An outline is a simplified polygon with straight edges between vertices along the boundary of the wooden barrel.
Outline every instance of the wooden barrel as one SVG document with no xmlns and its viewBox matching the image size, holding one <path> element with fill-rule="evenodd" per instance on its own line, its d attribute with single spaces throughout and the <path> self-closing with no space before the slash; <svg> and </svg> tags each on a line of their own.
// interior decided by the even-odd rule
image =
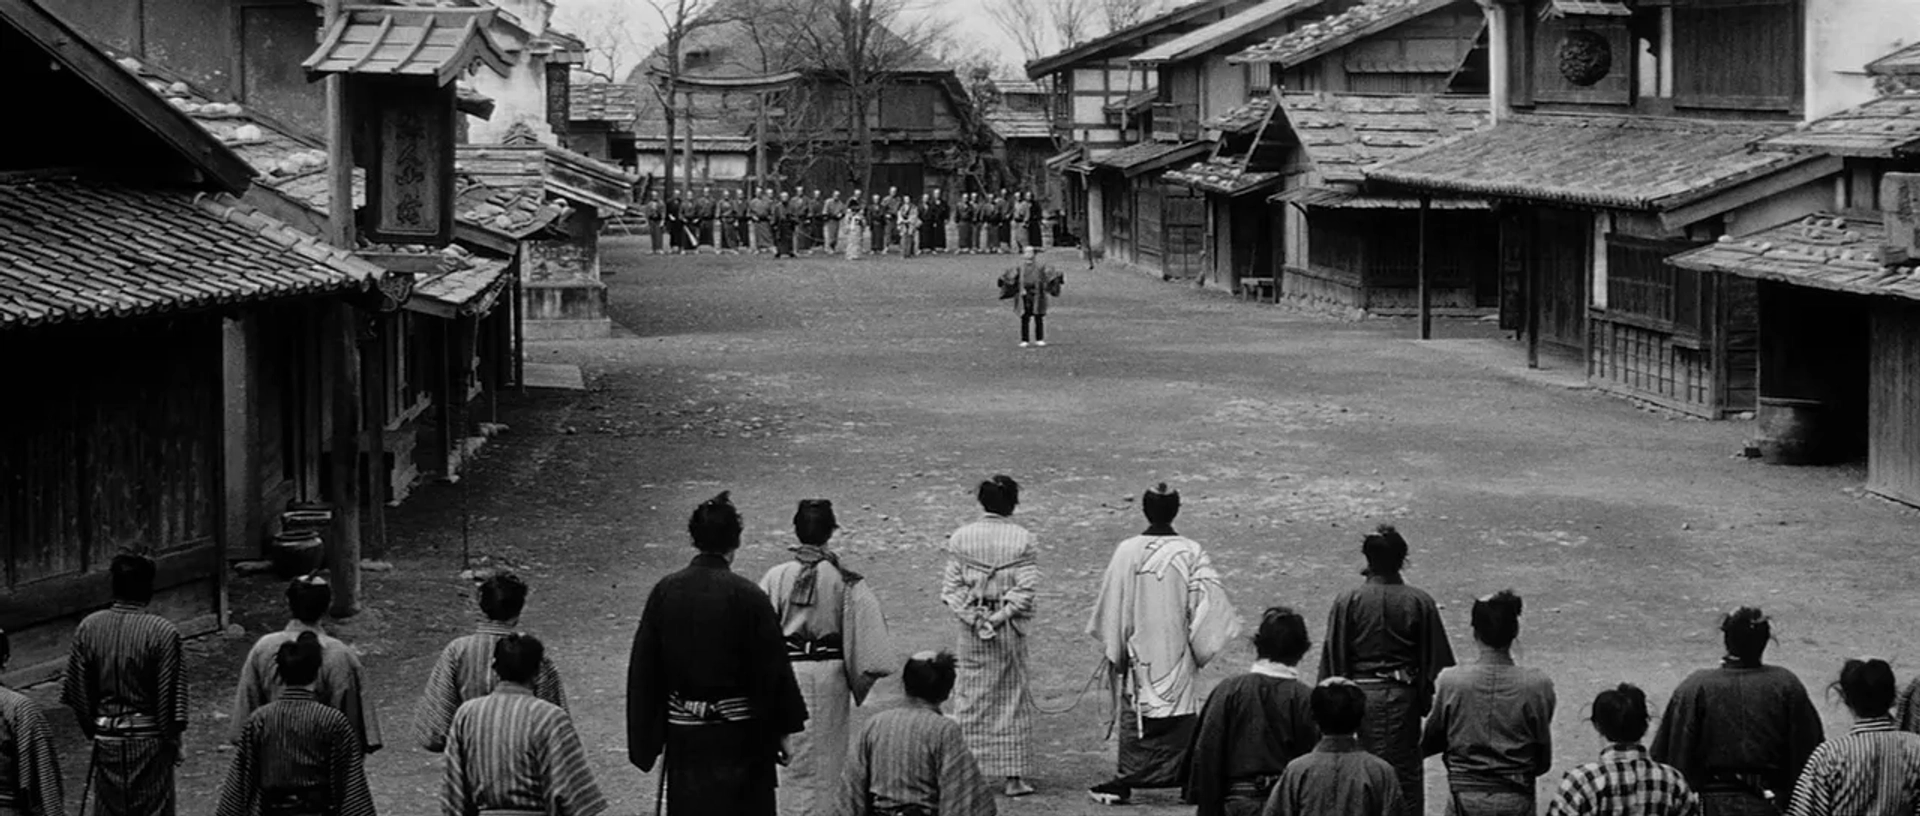
<svg viewBox="0 0 1920 816">
<path fill-rule="evenodd" d="M 276 534 L 270 548 L 270 559 L 273 563 L 275 571 L 280 577 L 289 579 L 312 572 L 324 564 L 324 546 L 320 531 L 315 529 L 293 529 Z"/>
<path fill-rule="evenodd" d="M 1770 464 L 1785 465 L 1814 465 L 1826 462 L 1830 449 L 1827 438 L 1829 430 L 1825 428 L 1825 403 L 1818 400 L 1761 396 L 1759 400 L 1757 416 L 1761 433 L 1760 448 L 1762 460 Z"/>
</svg>

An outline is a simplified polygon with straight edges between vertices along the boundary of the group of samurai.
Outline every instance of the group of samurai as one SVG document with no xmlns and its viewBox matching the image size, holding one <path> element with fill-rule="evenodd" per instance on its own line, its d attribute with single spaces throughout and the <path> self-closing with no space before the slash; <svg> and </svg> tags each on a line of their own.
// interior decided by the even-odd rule
<svg viewBox="0 0 1920 816">
<path fill-rule="evenodd" d="M 886 194 L 799 189 L 776 192 L 764 187 L 751 194 L 735 189 L 704 188 L 691 195 L 652 193 L 640 208 L 654 252 L 691 253 L 704 249 L 725 254 L 750 253 L 789 257 L 817 252 L 853 258 L 896 252 L 905 258 L 927 253 L 1008 253 L 1051 244 L 1060 216 L 1046 213 L 1038 197 L 1025 191 L 969 192 L 950 197 L 937 188 L 916 197 L 890 187 Z"/>
<path fill-rule="evenodd" d="M 1021 486 L 998 475 L 976 487 L 982 515 L 950 534 L 937 597 L 951 621 L 946 646 L 900 658 L 875 591 L 832 544 L 838 525 L 830 501 L 799 502 L 790 555 L 756 582 L 732 570 L 746 525 L 725 492 L 697 506 L 686 528 L 697 553 L 686 568 L 661 578 L 644 601 L 628 665 L 625 730 L 629 763 L 656 779 L 653 811 L 682 816 L 990 816 L 1001 798 L 1034 794 L 1036 704 L 1028 654 L 1042 586 L 1038 538 L 1015 520 Z M 1538 782 L 1553 766 L 1554 683 L 1541 670 L 1515 663 L 1523 600 L 1509 590 L 1481 597 L 1468 610 L 1478 660 L 1457 666 L 1438 603 L 1404 579 L 1409 543 L 1388 525 L 1363 537 L 1364 580 L 1337 595 L 1328 614 L 1315 683 L 1298 666 L 1314 645 L 1304 615 L 1289 606 L 1266 607 L 1250 635 L 1256 659 L 1203 694 L 1198 673 L 1240 638 L 1244 626 L 1203 546 L 1176 531 L 1181 496 L 1162 483 L 1139 497 L 1146 527 L 1113 549 L 1084 631 L 1096 641 L 1119 751 L 1115 775 L 1087 789 L 1096 804 L 1127 805 L 1141 789 L 1174 789 L 1203 816 L 1416 816 L 1426 812 L 1422 760 L 1442 757 L 1449 816 L 1536 815 Z M 1848 734 L 1828 736 L 1804 685 L 1790 670 L 1763 663 L 1773 624 L 1759 608 L 1741 607 L 1720 620 L 1725 656 L 1674 689 L 1655 730 L 1646 692 L 1627 682 L 1599 693 L 1586 715 L 1603 748 L 1551 786 L 1548 816 L 1859 816 L 1920 813 L 1920 681 L 1900 693 L 1886 660 L 1848 659 L 1830 689 L 1855 717 Z M 474 590 L 484 622 L 446 645 L 429 672 L 413 723 L 417 745 L 444 758 L 436 805 L 402 804 L 451 816 L 597 816 L 608 809 L 571 716 L 560 673 L 540 640 L 519 627 L 530 589 L 510 571 L 481 575 Z M 376 811 L 363 763 L 384 744 L 357 652 L 321 629 L 333 595 L 325 579 L 310 575 L 288 584 L 286 628 L 260 638 L 241 665 L 227 740 L 232 751 L 215 816 L 369 816 Z M 76 628 L 60 696 L 91 744 L 80 811 L 93 816 L 171 816 L 188 710 L 181 635 L 150 608 L 157 570 L 148 557 L 121 554 L 109 565 L 113 604 Z M 0 816 L 64 816 L 63 780 L 46 715 L 29 697 L 0 686 Z M 878 680 L 898 673 L 902 698 L 853 729 L 852 709 L 868 702 Z M 0 632 L 0 669 L 11 650 Z"/>
</svg>

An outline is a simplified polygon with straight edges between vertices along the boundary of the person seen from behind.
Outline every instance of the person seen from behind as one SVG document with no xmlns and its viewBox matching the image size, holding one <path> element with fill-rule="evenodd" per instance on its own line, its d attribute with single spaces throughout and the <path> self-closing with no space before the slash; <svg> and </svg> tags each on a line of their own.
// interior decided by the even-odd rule
<svg viewBox="0 0 1920 816">
<path fill-rule="evenodd" d="M 1296 666 L 1312 645 L 1304 618 L 1289 607 L 1277 606 L 1266 609 L 1253 639 L 1256 658 L 1248 671 L 1225 680 L 1212 690 L 1200 715 L 1189 759 L 1184 799 L 1196 806 L 1196 816 L 1258 816 L 1289 762 L 1311 751 L 1320 737 L 1309 705 L 1312 689 L 1301 681 Z"/>
<path fill-rule="evenodd" d="M 1652 760 L 1640 742 L 1648 729 L 1649 711 L 1645 693 L 1634 685 L 1625 683 L 1600 693 L 1593 702 L 1590 721 L 1607 743 L 1598 760 L 1569 769 L 1562 778 L 1546 811 L 1546 816 L 1702 816 L 1701 801 L 1680 770 Z"/>
<path fill-rule="evenodd" d="M 1342 677 L 1324 678 L 1310 695 L 1310 710 L 1321 737 L 1312 751 L 1289 762 L 1268 798 L 1262 816 L 1418 816 L 1417 812 L 1407 810 L 1397 771 L 1389 763 L 1365 751 L 1358 737 L 1369 709 L 1364 691 L 1354 682 Z"/>
<path fill-rule="evenodd" d="M 1920 813 L 1920 735 L 1897 730 L 1890 716 L 1897 689 L 1894 673 L 1886 660 L 1875 658 L 1847 659 L 1832 689 L 1855 718 L 1849 734 L 1825 741 L 1813 752 L 1801 773 L 1787 812 L 1788 816 L 1912 816 Z"/>
<path fill-rule="evenodd" d="M 1476 600 L 1471 609 L 1472 630 L 1481 653 L 1476 663 L 1447 669 L 1438 676 L 1433 707 L 1425 724 L 1421 747 L 1424 757 L 1442 753 L 1450 791 L 1448 816 L 1532 816 L 1535 812 L 1535 781 L 1552 767 L 1551 732 L 1556 700 L 1552 681 L 1539 669 L 1515 665 L 1511 647 L 1518 634 L 1523 600 L 1509 589 Z"/>
</svg>

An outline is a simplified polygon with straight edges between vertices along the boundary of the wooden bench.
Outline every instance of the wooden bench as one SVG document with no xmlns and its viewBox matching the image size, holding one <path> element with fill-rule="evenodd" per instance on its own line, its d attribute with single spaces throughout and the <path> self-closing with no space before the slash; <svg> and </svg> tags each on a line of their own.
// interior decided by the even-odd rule
<svg viewBox="0 0 1920 816">
<path fill-rule="evenodd" d="M 1267 301 L 1277 302 L 1276 278 L 1272 277 L 1248 277 L 1240 279 L 1238 283 L 1239 294 L 1242 298 L 1255 300 L 1256 302 Z"/>
</svg>

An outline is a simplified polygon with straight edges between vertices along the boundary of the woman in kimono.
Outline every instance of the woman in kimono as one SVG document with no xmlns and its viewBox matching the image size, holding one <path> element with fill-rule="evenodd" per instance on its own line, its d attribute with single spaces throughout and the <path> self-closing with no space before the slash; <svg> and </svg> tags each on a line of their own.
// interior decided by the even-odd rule
<svg viewBox="0 0 1920 816">
<path fill-rule="evenodd" d="M 759 582 L 780 617 L 788 655 L 809 715 L 805 729 L 789 739 L 789 763 L 780 770 L 778 796 L 781 813 L 787 816 L 807 816 L 823 809 L 838 786 L 847 759 L 850 736 L 850 704 L 862 704 L 875 681 L 891 673 L 895 661 L 877 599 L 860 574 L 840 566 L 839 556 L 827 546 L 837 526 L 831 503 L 824 499 L 801 500 L 793 520 L 798 545 L 792 548 L 794 559 L 771 568 Z"/>
<path fill-rule="evenodd" d="M 985 515 L 950 535 L 940 597 L 956 619 L 958 674 L 951 710 L 984 774 L 1005 779 L 1004 791 L 1007 796 L 1025 796 L 1035 791 L 1024 779 L 1032 752 L 1032 701 L 1028 684 L 1026 635 L 1033 614 L 1040 574 L 1035 558 L 1037 543 L 1033 534 L 1009 518 L 1018 504 L 1018 483 L 1008 476 L 998 475 L 980 484 L 976 493 Z"/>
</svg>

